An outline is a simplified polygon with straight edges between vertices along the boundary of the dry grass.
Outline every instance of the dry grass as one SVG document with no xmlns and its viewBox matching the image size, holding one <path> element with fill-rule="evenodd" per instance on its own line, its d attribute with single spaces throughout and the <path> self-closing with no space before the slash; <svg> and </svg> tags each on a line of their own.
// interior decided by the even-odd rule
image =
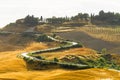
<svg viewBox="0 0 120 80">
<path fill-rule="evenodd" d="M 16 24 L 12 25 L 10 27 L 10 25 L 3 28 L 2 30 L 13 32 L 18 32 L 16 33 L 20 32 L 23 32 L 30 28 L 30 27 L 25 26 L 27 25 L 19 24 Z"/>
<path fill-rule="evenodd" d="M 88 34 L 93 37 L 101 39 L 106 41 L 119 42 L 120 42 L 120 27 L 111 28 L 99 27 L 83 27 L 79 29 L 81 30 L 79 31 L 82 31 Z"/>
<path fill-rule="evenodd" d="M 72 31 L 76 29 L 76 27 L 64 27 L 60 26 L 62 27 L 57 27 L 53 29 L 52 28 L 52 32 L 67 32 Z"/>
<path fill-rule="evenodd" d="M 23 47 L 22 46 L 12 45 L 4 43 L 0 43 L 0 52 L 7 51 L 13 51 L 18 49 L 22 49 Z"/>
<path fill-rule="evenodd" d="M 86 69 L 88 70 L 83 70 L 73 71 L 69 72 L 54 76 L 51 77 L 47 80 L 119 80 L 120 76 L 118 72 L 111 71 L 104 69 Z"/>
<path fill-rule="evenodd" d="M 29 71 L 26 69 L 26 65 L 24 61 L 23 60 L 16 57 L 16 55 L 21 53 L 24 52 L 34 50 L 47 48 L 47 46 L 45 44 L 41 43 L 34 43 L 30 44 L 30 47 L 28 47 L 23 50 L 10 51 L 4 52 L 0 52 L 0 80 L 74 80 L 72 79 L 77 80 L 119 80 L 120 78 L 120 73 L 115 71 L 111 71 L 104 69 L 94 69 L 78 70 L 65 70 L 61 69 L 49 70 L 45 70 L 37 71 L 33 70 Z M 66 53 L 73 53 L 74 51 L 74 54 L 86 54 L 86 55 L 90 53 L 89 51 L 92 49 L 82 48 L 83 49 L 76 48 L 78 49 L 73 49 L 73 50 L 71 49 L 67 51 L 66 49 Z M 39 49 L 38 47 L 39 45 Z"/>
<path fill-rule="evenodd" d="M 54 52 L 45 53 L 44 55 L 44 53 L 39 55 L 42 56 L 48 59 L 52 59 L 56 57 L 57 58 L 61 58 L 67 55 L 76 55 L 85 57 L 90 56 L 88 57 L 94 58 L 98 57 L 98 54 L 95 53 L 97 52 L 91 49 L 85 48 L 76 48 L 72 49 L 66 50 Z"/>
<path fill-rule="evenodd" d="M 26 48 L 25 47 L 25 51 L 33 51 L 41 49 L 45 49 L 49 47 L 44 43 L 39 42 L 41 43 L 36 42 L 33 42 L 29 44 L 28 44 Z"/>
<path fill-rule="evenodd" d="M 36 31 L 46 33 L 52 32 L 51 31 L 53 27 L 49 25 L 45 24 L 44 25 L 40 25 L 36 26 Z"/>
<path fill-rule="evenodd" d="M 15 51 L 17 49 L 23 49 L 24 47 L 25 45 L 26 47 L 26 44 L 33 42 L 33 39 L 32 39 L 28 37 L 22 37 L 21 35 L 17 34 L 12 34 L 8 35 L 0 35 L 0 52 L 7 51 Z"/>
</svg>

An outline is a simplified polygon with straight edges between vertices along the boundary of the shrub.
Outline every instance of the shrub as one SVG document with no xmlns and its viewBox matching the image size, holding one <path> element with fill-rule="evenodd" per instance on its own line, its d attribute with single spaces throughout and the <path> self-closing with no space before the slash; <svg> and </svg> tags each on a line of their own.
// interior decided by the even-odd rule
<svg viewBox="0 0 120 80">
<path fill-rule="evenodd" d="M 87 60 L 83 59 L 80 59 L 79 57 L 79 64 L 83 64 L 88 65 L 88 64 Z"/>
<path fill-rule="evenodd" d="M 44 35 L 40 35 L 37 39 L 37 41 L 42 42 L 47 42 L 45 41 L 50 42 L 54 41 L 49 38 L 48 37 L 47 35 L 43 34 Z"/>
<path fill-rule="evenodd" d="M 56 34 L 53 34 L 53 38 L 57 37 L 56 36 Z"/>
<path fill-rule="evenodd" d="M 105 48 L 104 47 L 101 51 L 102 54 L 107 54 L 107 49 Z"/>
<path fill-rule="evenodd" d="M 45 60 L 45 58 L 41 56 L 33 56 L 38 59 Z"/>
<path fill-rule="evenodd" d="M 54 62 L 59 62 L 59 59 L 58 58 L 54 58 Z"/>
<path fill-rule="evenodd" d="M 59 65 L 63 68 L 70 69 L 81 69 L 90 68 L 90 66 L 86 65 L 77 64 L 71 63 L 62 63 Z"/>
<path fill-rule="evenodd" d="M 88 60 L 87 62 L 89 66 L 92 66 L 98 68 L 109 68 L 116 69 L 120 69 L 120 66 L 115 63 L 114 61 L 106 59 L 107 58 L 101 57 L 96 60 Z"/>
</svg>

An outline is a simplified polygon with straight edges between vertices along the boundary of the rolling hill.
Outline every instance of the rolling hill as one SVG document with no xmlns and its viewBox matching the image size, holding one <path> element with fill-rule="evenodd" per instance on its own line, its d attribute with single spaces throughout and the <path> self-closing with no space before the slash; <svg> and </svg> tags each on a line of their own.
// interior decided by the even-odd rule
<svg viewBox="0 0 120 80">
<path fill-rule="evenodd" d="M 78 42 L 82 42 L 85 47 L 81 48 L 74 48 L 62 51 L 52 52 L 47 52 L 44 54 L 40 54 L 40 56 L 46 57 L 47 60 L 50 60 L 54 58 L 55 57 L 59 59 L 63 59 L 67 56 L 65 55 L 74 55 L 79 56 L 83 58 L 93 59 L 97 59 L 99 54 L 98 54 L 96 50 L 101 51 L 102 48 L 107 48 L 108 50 L 109 51 L 114 48 L 118 48 L 120 45 L 118 44 L 107 41 L 106 41 L 93 37 L 83 31 L 75 30 L 79 28 L 69 28 L 69 31 L 65 30 L 65 28 L 63 32 L 59 32 L 59 29 L 57 33 L 55 33 L 51 28 L 56 28 L 54 27 L 50 27 L 50 31 L 49 30 L 49 26 L 45 27 L 47 25 L 39 25 L 32 27 L 25 26 L 25 25 L 11 24 L 9 27 L 9 25 L 1 30 L 2 31 L 13 32 L 9 34 L 0 33 L 0 46 L 1 44 L 0 51 L 0 79 L 3 80 L 74 80 L 72 79 L 79 80 L 119 80 L 120 78 L 120 72 L 117 70 L 113 70 L 102 68 L 94 68 L 78 70 L 67 69 L 59 68 L 55 69 L 37 70 L 28 69 L 25 61 L 17 57 L 19 56 L 16 56 L 24 52 L 28 52 L 45 49 L 56 46 L 57 44 L 53 42 L 54 43 L 44 42 L 40 42 L 36 41 L 36 37 L 35 37 L 29 33 L 36 31 L 34 32 L 47 33 L 47 35 L 49 31 L 50 35 L 52 31 L 56 34 L 60 36 L 64 39 L 67 39 L 72 40 Z M 118 61 L 119 61 L 119 56 L 117 55 L 116 54 L 113 58 Z M 116 50 L 116 52 L 111 52 L 114 53 L 118 53 L 119 51 L 119 49 Z M 26 34 L 27 32 L 27 36 Z"/>
<path fill-rule="evenodd" d="M 96 68 L 92 69 L 76 70 L 57 69 L 42 70 L 36 71 L 38 70 L 28 70 L 26 67 L 26 66 L 25 62 L 21 59 L 20 59 L 15 56 L 21 53 L 27 51 L 31 51 L 33 50 L 44 49 L 48 47 L 44 44 L 39 43 L 39 47 L 38 48 L 38 43 L 34 43 L 34 47 L 32 43 L 31 46 L 27 47 L 23 50 L 12 51 L 2 52 L 0 54 L 0 79 L 3 80 L 62 80 L 60 79 L 65 80 L 74 80 L 72 79 L 79 80 L 110 80 L 108 79 L 115 80 L 119 80 L 120 76 L 120 73 L 117 71 L 105 69 L 100 69 Z M 75 53 L 73 54 L 76 54 L 79 50 L 79 53 L 84 53 L 89 54 L 89 49 L 81 49 L 75 50 L 77 49 L 71 51 L 68 51 L 72 53 L 73 52 L 77 52 Z"/>
</svg>

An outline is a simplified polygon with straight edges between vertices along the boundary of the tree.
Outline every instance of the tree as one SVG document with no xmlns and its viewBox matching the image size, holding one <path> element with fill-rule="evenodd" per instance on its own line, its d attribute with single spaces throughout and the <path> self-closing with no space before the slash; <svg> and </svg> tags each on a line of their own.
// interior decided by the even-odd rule
<svg viewBox="0 0 120 80">
<path fill-rule="evenodd" d="M 109 12 L 105 12 L 102 10 L 101 10 L 98 15 L 92 16 L 91 17 L 91 22 L 94 24 L 96 24 L 101 25 L 99 24 L 106 25 L 120 25 L 120 14 L 119 13 Z"/>
<path fill-rule="evenodd" d="M 61 17 L 56 18 L 54 15 L 52 18 L 47 18 L 47 22 L 53 24 L 61 24 L 65 22 L 65 21 L 69 21 L 65 18 Z"/>
<path fill-rule="evenodd" d="M 25 17 L 24 20 L 24 24 L 28 26 L 34 26 L 38 25 L 39 21 L 40 20 L 32 15 L 33 16 L 31 16 L 29 15 Z"/>
<path fill-rule="evenodd" d="M 83 21 L 87 22 L 89 18 L 89 15 L 86 13 L 77 13 L 79 14 L 70 18 L 74 21 Z"/>
<path fill-rule="evenodd" d="M 41 16 L 40 19 L 40 21 L 43 21 L 43 16 Z"/>
<path fill-rule="evenodd" d="M 103 16 L 104 15 L 104 11 L 102 9 L 99 13 L 100 16 Z"/>
</svg>

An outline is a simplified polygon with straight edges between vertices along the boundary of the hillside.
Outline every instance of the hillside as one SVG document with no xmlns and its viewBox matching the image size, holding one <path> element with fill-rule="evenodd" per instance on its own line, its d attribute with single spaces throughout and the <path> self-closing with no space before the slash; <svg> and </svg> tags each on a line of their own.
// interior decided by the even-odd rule
<svg viewBox="0 0 120 80">
<path fill-rule="evenodd" d="M 74 41 L 81 42 L 87 47 L 100 51 L 104 48 L 105 48 L 109 51 L 107 52 L 115 53 L 119 53 L 119 49 L 117 50 L 111 51 L 114 49 L 119 47 L 120 45 L 119 41 L 118 43 L 114 43 L 112 42 L 106 41 L 92 37 L 85 33 L 86 32 L 78 31 L 69 31 L 71 32 L 67 32 L 55 33 L 58 35 L 64 38 L 69 40 L 70 39 Z"/>
<path fill-rule="evenodd" d="M 30 36 L 26 36 L 26 38 L 24 34 L 0 34 L 0 43 L 1 47 L 0 45 L 0 51 L 12 51 L 18 49 L 22 49 L 26 46 L 28 45 L 26 44 L 30 44 L 30 43 L 35 41 L 35 39 Z"/>
<path fill-rule="evenodd" d="M 38 42 L 37 39 L 39 36 L 40 35 L 44 32 L 40 31 L 37 31 L 37 26 L 32 27 L 28 26 L 24 25 L 26 24 L 11 23 L 9 24 L 3 28 L 1 29 L 0 34 L 0 45 L 2 45 L 0 48 L 0 52 L 3 51 L 13 51 L 18 49 L 22 49 L 26 46 L 34 42 Z M 42 25 L 38 25 L 39 27 Z"/>
<path fill-rule="evenodd" d="M 34 25 L 36 26 L 29 26 L 27 25 L 23 22 L 20 21 L 24 19 L 17 19 L 15 23 L 11 23 L 4 27 L 2 30 L 4 33 L 4 31 L 9 32 L 15 34 L 10 36 L 12 41 L 15 45 L 11 44 L 8 43 L 10 42 L 9 38 L 10 39 L 9 37 L 4 39 L 4 37 L 3 35 L 2 38 L 0 34 L 1 40 L 2 39 L 6 40 L 5 41 L 7 42 L 5 42 L 2 40 L 0 42 L 0 44 L 4 47 L 3 43 L 9 44 L 7 45 L 9 46 L 8 47 L 13 45 L 13 47 L 16 46 L 16 48 L 15 49 L 11 49 L 13 50 L 17 49 L 17 46 L 19 50 L 20 49 L 25 46 L 31 42 L 36 42 L 35 38 L 33 38 L 34 36 L 29 37 L 29 35 L 21 37 L 22 32 L 23 33 L 32 35 L 31 34 L 31 33 L 35 34 L 39 33 L 40 34 L 45 33 L 49 34 L 54 33 L 64 38 L 65 39 L 71 40 L 79 42 L 82 42 L 86 47 L 94 49 L 100 51 L 104 48 L 106 48 L 109 53 L 119 53 L 119 48 L 120 44 L 119 39 L 119 26 L 118 28 L 114 27 L 116 28 L 99 27 L 92 25 L 89 26 L 89 24 L 86 28 L 86 26 L 80 27 L 73 26 L 69 24 L 69 26 L 67 25 L 68 26 L 63 25 L 55 24 L 57 25 L 51 24 L 45 24 L 45 23 Z M 4 50 L 7 47 L 7 46 L 5 46 Z M 16 45 L 21 44 L 18 46 Z M 12 39 L 13 37 L 14 41 Z M 27 42 L 24 41 L 29 41 Z M 72 38 L 71 36 L 72 34 Z M 17 38 L 18 37 L 20 38 Z M 24 38 L 26 39 L 23 39 Z"/>
<path fill-rule="evenodd" d="M 34 80 L 38 80 L 42 79 L 47 80 L 62 80 L 60 79 L 65 80 L 69 80 L 73 79 L 78 80 L 97 80 L 106 79 L 119 80 L 120 76 L 119 77 L 119 72 L 113 70 L 101 69 L 94 68 L 94 69 L 77 70 L 73 70 L 59 69 L 42 70 L 38 71 L 34 70 L 27 70 L 25 62 L 21 59 L 17 58 L 16 55 L 21 53 L 23 52 L 36 50 L 40 49 L 44 49 L 48 47 L 44 44 L 39 44 L 39 48 L 38 45 L 38 43 L 34 43 L 34 47 L 32 43 L 31 46 L 27 47 L 23 50 L 12 51 L 2 52 L 0 54 L 0 65 L 1 63 L 0 70 L 0 79 L 3 80 L 30 80 L 30 79 Z M 79 51 L 80 54 L 80 52 L 82 53 L 86 53 L 90 50 L 88 49 L 80 49 L 76 50 L 77 49 L 70 51 L 69 52 L 73 53 L 71 52 L 76 52 L 76 53 L 73 54 L 75 54 Z"/>
<path fill-rule="evenodd" d="M 1 30 L 0 37 L 0 46 L 1 44 L 0 51 L 0 79 L 3 80 L 74 80 L 72 79 L 79 80 L 102 80 L 100 79 L 107 80 L 119 80 L 120 76 L 119 70 L 120 68 L 119 64 L 120 64 L 119 59 L 120 55 L 116 54 L 108 54 L 111 53 L 119 53 L 119 46 L 120 46 L 119 42 L 113 42 L 101 39 L 91 35 L 91 32 L 87 33 L 87 30 L 82 27 L 70 27 L 60 26 L 56 27 L 57 25 L 44 24 L 40 24 L 33 26 L 28 26 L 20 23 L 13 23 L 15 24 L 10 24 L 5 27 Z M 51 36 L 55 38 L 54 41 L 48 39 L 47 35 Z M 20 55 L 25 54 L 23 53 L 27 53 L 27 58 L 23 56 L 22 55 L 22 60 Z M 102 51 L 103 48 L 105 48 L 109 51 Z M 32 59 L 36 59 L 35 61 Z M 83 45 L 80 44 L 82 43 Z"/>
</svg>

